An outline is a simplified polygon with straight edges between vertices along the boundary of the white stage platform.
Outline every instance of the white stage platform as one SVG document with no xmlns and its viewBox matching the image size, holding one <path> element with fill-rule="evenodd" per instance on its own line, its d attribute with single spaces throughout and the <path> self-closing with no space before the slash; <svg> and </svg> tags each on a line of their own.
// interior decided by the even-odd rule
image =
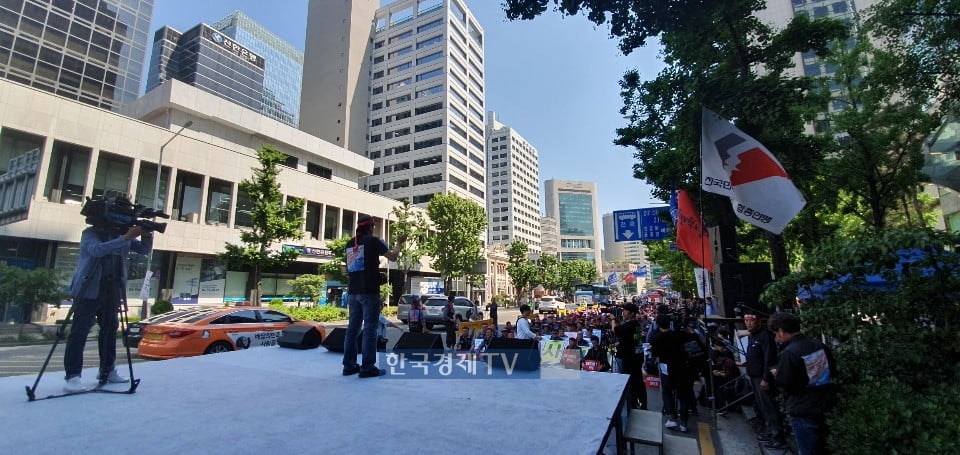
<svg viewBox="0 0 960 455">
<path fill-rule="evenodd" d="M 342 377 L 341 354 L 327 352 L 324 348 L 302 351 L 274 347 L 205 356 L 135 364 L 135 373 L 142 381 L 134 395 L 92 393 L 29 403 L 24 387 L 32 385 L 36 376 L 0 377 L 0 406 L 8 422 L 0 432 L 0 454 L 119 454 L 123 453 L 170 454 L 294 454 L 336 453 L 340 454 L 419 453 L 495 454 L 508 453 L 596 454 L 622 401 L 627 375 L 567 371 L 562 375 L 519 373 L 508 379 L 411 379 Z M 64 381 L 62 371 L 46 373 L 37 390 L 38 397 L 60 392 Z M 84 380 L 93 383 L 96 369 L 85 369 Z M 615 443 L 616 431 L 610 431 L 610 445 Z"/>
</svg>

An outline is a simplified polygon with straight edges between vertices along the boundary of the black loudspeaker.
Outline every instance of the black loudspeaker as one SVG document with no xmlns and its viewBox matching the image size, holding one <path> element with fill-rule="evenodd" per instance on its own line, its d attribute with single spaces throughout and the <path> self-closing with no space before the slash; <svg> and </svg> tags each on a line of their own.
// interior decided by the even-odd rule
<svg viewBox="0 0 960 455">
<path fill-rule="evenodd" d="M 526 339 L 504 338 L 492 338 L 485 353 L 490 364 L 493 368 L 504 369 L 508 366 L 514 369 L 524 371 L 533 371 L 540 368 L 541 358 L 538 341 L 534 339 Z"/>
<path fill-rule="evenodd" d="M 766 285 L 771 282 L 771 263 L 761 262 L 759 263 L 719 263 L 719 273 L 721 284 L 720 294 L 721 298 L 718 314 L 728 318 L 738 317 L 735 310 L 738 305 L 743 305 L 745 310 L 752 310 L 770 314 L 770 310 L 759 302 L 759 297 Z"/>
<path fill-rule="evenodd" d="M 344 343 L 346 332 L 346 328 L 334 328 L 323 341 L 322 344 L 328 351 L 344 353 Z"/>
<path fill-rule="evenodd" d="M 426 353 L 438 357 L 443 354 L 444 348 L 441 335 L 430 333 L 422 333 L 404 332 L 393 348 L 393 352 L 418 353 Z"/>
<path fill-rule="evenodd" d="M 314 349 L 320 346 L 322 340 L 319 332 L 315 327 L 302 325 L 290 325 L 283 331 L 282 335 L 278 338 L 277 342 L 279 346 L 287 348 L 302 349 Z"/>
</svg>

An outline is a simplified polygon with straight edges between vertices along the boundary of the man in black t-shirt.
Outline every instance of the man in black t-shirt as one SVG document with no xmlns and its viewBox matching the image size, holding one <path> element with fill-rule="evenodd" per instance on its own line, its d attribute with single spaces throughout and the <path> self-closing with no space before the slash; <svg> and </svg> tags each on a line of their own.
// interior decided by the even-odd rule
<svg viewBox="0 0 960 455">
<path fill-rule="evenodd" d="M 376 367 L 377 331 L 381 309 L 379 290 L 381 283 L 379 268 L 379 255 L 395 261 L 406 238 L 402 235 L 398 238 L 396 247 L 392 250 L 380 239 L 373 235 L 374 219 L 367 215 L 360 215 L 355 236 L 346 245 L 346 265 L 349 279 L 347 305 L 349 312 L 349 322 L 344 343 L 343 372 L 345 376 L 358 373 L 361 378 L 381 376 L 386 371 Z M 362 325 L 362 363 L 357 366 L 357 341 Z"/>
<path fill-rule="evenodd" d="M 618 324 L 615 318 L 611 323 L 611 327 L 617 337 L 617 352 L 616 356 L 622 362 L 622 373 L 631 375 L 627 386 L 635 399 L 630 404 L 644 410 L 647 409 L 647 393 L 643 378 L 642 362 L 643 358 L 637 351 L 637 344 L 636 339 L 640 327 L 636 317 L 638 310 L 637 306 L 631 303 L 622 305 L 622 322 Z"/>
</svg>

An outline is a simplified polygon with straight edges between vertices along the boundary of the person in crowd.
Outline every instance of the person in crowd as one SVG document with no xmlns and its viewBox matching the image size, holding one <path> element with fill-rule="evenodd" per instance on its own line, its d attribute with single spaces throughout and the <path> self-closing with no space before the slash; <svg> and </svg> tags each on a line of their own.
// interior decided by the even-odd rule
<svg viewBox="0 0 960 455">
<path fill-rule="evenodd" d="M 498 325 L 498 304 L 496 299 L 491 299 L 491 301 L 486 308 L 488 312 L 489 318 L 492 319 L 494 326 Z"/>
<path fill-rule="evenodd" d="M 378 352 L 385 352 L 388 339 L 387 334 L 387 328 L 392 327 L 403 331 L 403 328 L 389 320 L 382 314 L 382 308 L 386 306 L 385 301 L 381 306 L 381 312 L 378 317 L 377 336 L 377 348 Z"/>
<path fill-rule="evenodd" d="M 617 338 L 617 358 L 622 362 L 622 374 L 629 374 L 628 388 L 633 396 L 631 405 L 643 410 L 647 409 L 648 403 L 647 393 L 643 378 L 642 363 L 642 355 L 638 350 L 636 338 L 639 334 L 639 323 L 636 319 L 638 308 L 631 303 L 622 305 L 622 324 L 612 319 L 610 325 Z"/>
<path fill-rule="evenodd" d="M 469 328 L 463 327 L 461 329 L 461 333 L 456 345 L 457 351 L 469 351 L 473 348 L 473 343 Z"/>
<path fill-rule="evenodd" d="M 788 313 L 777 313 L 771 318 L 770 328 L 781 348 L 773 375 L 776 382 L 783 394 L 786 411 L 790 418 L 790 423 L 798 449 L 798 455 L 819 455 L 828 453 L 825 445 L 828 432 L 825 415 L 835 404 L 835 397 L 832 376 L 834 372 L 834 364 L 831 354 L 819 340 L 802 334 L 800 321 L 795 315 Z"/>
<path fill-rule="evenodd" d="M 80 257 L 70 287 L 70 294 L 73 299 L 73 319 L 64 354 L 65 383 L 64 391 L 68 393 L 81 392 L 91 388 L 81 382 L 85 343 L 95 320 L 99 327 L 98 348 L 100 360 L 98 378 L 99 384 L 114 383 L 127 383 L 129 379 L 119 374 L 115 368 L 117 331 L 119 326 L 119 313 L 127 282 L 127 256 L 130 251 L 145 255 L 151 251 L 153 243 L 153 233 L 133 225 L 122 234 L 116 232 L 108 222 L 91 217 L 86 220 L 92 225 L 82 230 L 80 242 Z"/>
<path fill-rule="evenodd" d="M 521 305 L 520 309 L 521 315 L 517 320 L 516 327 L 516 338 L 521 339 L 535 339 L 539 341 L 541 337 L 533 333 L 530 328 L 527 318 L 531 315 L 532 311 L 528 305 Z"/>
<path fill-rule="evenodd" d="M 781 414 L 775 400 L 776 392 L 771 371 L 777 361 L 777 344 L 773 333 L 764 326 L 763 322 L 756 313 L 746 313 L 743 318 L 748 331 L 748 345 L 746 355 L 746 371 L 750 379 L 755 395 L 758 413 L 763 423 L 758 439 L 767 448 L 777 450 L 785 448 Z"/>
<path fill-rule="evenodd" d="M 511 339 L 516 338 L 516 334 L 515 332 L 511 330 L 512 331 L 505 331 L 504 334 L 504 338 L 509 338 Z"/>
<path fill-rule="evenodd" d="M 563 341 L 564 337 L 561 333 L 559 329 L 554 329 L 556 330 L 553 330 L 551 335 L 549 339 L 551 340 L 549 341 Z"/>
<path fill-rule="evenodd" d="M 608 372 L 611 368 L 608 358 L 607 351 L 600 343 L 600 338 L 596 336 L 590 336 L 591 346 L 590 348 L 583 357 L 582 364 L 582 369 L 587 371 Z"/>
<path fill-rule="evenodd" d="M 376 367 L 377 328 L 381 311 L 379 292 L 381 281 L 379 270 L 379 255 L 395 261 L 407 237 L 402 234 L 398 237 L 396 246 L 392 250 L 380 239 L 372 235 L 375 221 L 370 215 L 361 215 L 358 220 L 355 236 L 349 240 L 346 249 L 346 262 L 348 277 L 348 290 L 347 305 L 349 309 L 349 321 L 344 344 L 343 369 L 342 374 L 346 376 L 356 374 L 363 378 L 383 376 L 387 371 Z M 363 341 L 362 346 L 362 362 L 357 366 L 357 340 L 362 328 Z"/>
<path fill-rule="evenodd" d="M 423 333 L 425 329 L 424 319 L 425 313 L 419 296 L 413 296 L 411 300 L 411 308 L 408 313 L 408 327 L 410 332 L 415 333 Z"/>
<path fill-rule="evenodd" d="M 504 331 L 513 331 L 514 329 L 514 328 L 511 322 L 509 321 L 508 320 L 505 324 Z"/>
<path fill-rule="evenodd" d="M 451 350 L 455 348 L 457 322 L 454 301 L 455 303 L 455 295 L 449 294 L 447 303 L 444 308 L 443 313 L 446 337 L 446 348 Z"/>
<path fill-rule="evenodd" d="M 731 387 L 731 383 L 740 376 L 740 371 L 735 362 L 733 353 L 722 343 L 712 343 L 713 355 L 713 359 L 711 371 L 712 379 L 712 396 L 714 397 L 716 409 L 724 407 L 735 398 L 735 392 Z"/>
<path fill-rule="evenodd" d="M 696 336 L 685 331 L 670 330 L 670 315 L 660 314 L 657 320 L 658 333 L 651 344 L 651 354 L 660 360 L 660 383 L 663 405 L 663 413 L 669 417 L 664 428 L 686 432 L 693 395 L 693 382 L 686 345 L 690 342 L 698 343 Z M 676 408 L 679 401 L 679 409 Z"/>
</svg>

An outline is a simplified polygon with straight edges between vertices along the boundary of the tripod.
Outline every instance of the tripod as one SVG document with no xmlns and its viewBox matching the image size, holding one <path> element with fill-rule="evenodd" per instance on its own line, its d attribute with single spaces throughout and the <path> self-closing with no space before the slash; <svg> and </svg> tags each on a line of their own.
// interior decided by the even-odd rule
<svg viewBox="0 0 960 455">
<path fill-rule="evenodd" d="M 75 394 L 67 393 L 40 398 L 36 398 L 36 389 L 59 343 L 64 337 L 66 329 L 73 317 L 77 302 L 74 302 L 63 321 L 57 330 L 54 342 L 32 386 L 25 386 L 28 401 L 35 401 L 39 399 L 50 398 Z M 126 290 L 122 280 L 117 280 L 117 293 L 122 304 L 118 310 L 119 314 L 120 332 L 124 337 L 128 337 L 128 303 L 126 297 Z M 128 343 L 124 343 L 125 347 L 130 378 L 130 388 L 125 391 L 108 391 L 114 393 L 134 394 L 141 380 L 134 377 L 131 351 Z M 84 280 L 78 295 L 83 295 L 89 284 L 89 280 Z M 93 266 L 95 270 L 100 267 L 101 259 L 97 259 Z M 108 392 L 107 390 L 98 388 L 93 390 Z"/>
</svg>

